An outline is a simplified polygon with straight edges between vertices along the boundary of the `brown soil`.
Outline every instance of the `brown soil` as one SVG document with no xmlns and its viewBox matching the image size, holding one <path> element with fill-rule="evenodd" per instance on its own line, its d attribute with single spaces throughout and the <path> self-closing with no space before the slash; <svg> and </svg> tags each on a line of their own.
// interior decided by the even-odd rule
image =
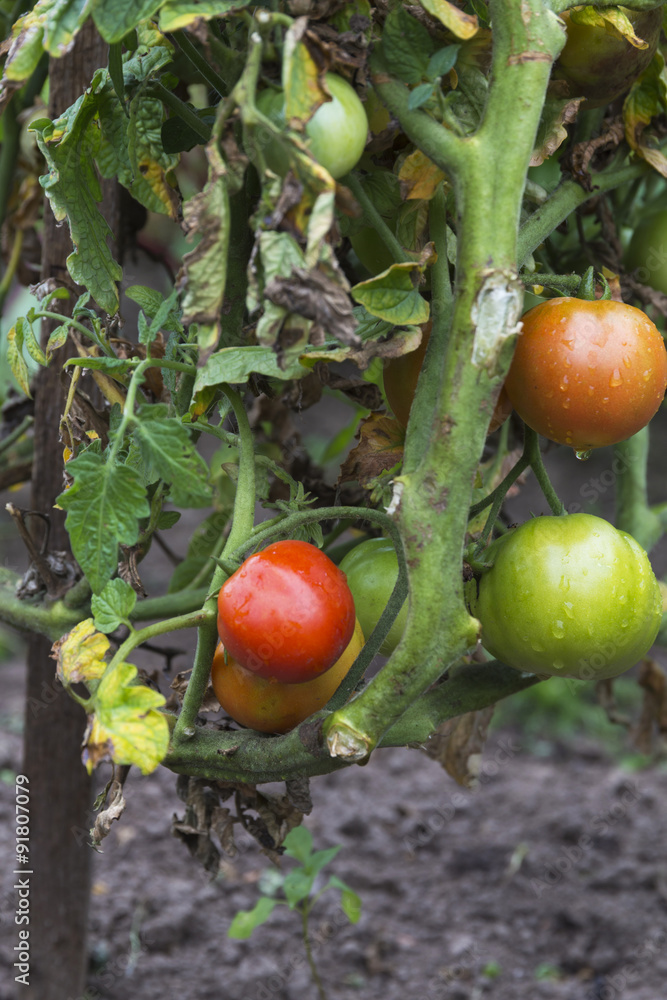
<svg viewBox="0 0 667 1000">
<path fill-rule="evenodd" d="M 667 975 L 667 864 L 663 844 L 667 815 L 667 775 L 658 769 L 633 773 L 621 770 L 596 744 L 581 739 L 567 746 L 551 741 L 549 757 L 539 757 L 513 731 L 494 731 L 487 744 L 480 786 L 474 793 L 458 788 L 436 763 L 415 750 L 380 750 L 367 766 L 316 779 L 311 787 L 315 809 L 306 820 L 317 848 L 343 844 L 329 869 L 360 893 L 364 906 L 359 924 L 351 927 L 340 909 L 337 892 L 327 891 L 314 910 L 311 930 L 315 955 L 330 1000 L 661 1000 Z M 260 893 L 258 878 L 271 865 L 247 835 L 214 882 L 171 834 L 172 816 L 183 814 L 173 775 L 162 769 L 149 777 L 131 776 L 127 785 L 128 808 L 96 858 L 90 930 L 90 980 L 85 1000 L 165 1000 L 293 1000 L 318 997 L 305 961 L 298 916 L 281 906 L 248 941 L 230 940 L 225 933 L 236 911 L 253 907 Z M 0 786 L 0 855 L 10 857 L 14 788 L 11 773 L 20 770 L 21 662 L 4 666 L 3 728 L 0 732 L 0 764 L 6 779 Z M 3 864 L 0 1000 L 12 998 L 11 954 L 15 938 L 10 873 Z"/>
</svg>

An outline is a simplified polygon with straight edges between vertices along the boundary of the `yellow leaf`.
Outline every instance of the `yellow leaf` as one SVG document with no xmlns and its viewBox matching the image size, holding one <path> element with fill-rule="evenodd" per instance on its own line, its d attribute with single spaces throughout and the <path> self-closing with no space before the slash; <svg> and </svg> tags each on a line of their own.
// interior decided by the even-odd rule
<svg viewBox="0 0 667 1000">
<path fill-rule="evenodd" d="M 169 742 L 169 726 L 165 715 L 157 709 L 165 704 L 165 699 L 160 693 L 136 682 L 137 668 L 130 663 L 122 663 L 103 677 L 93 697 L 96 712 L 90 717 L 84 740 L 83 761 L 89 773 L 101 762 L 111 760 L 117 764 L 136 765 L 145 774 L 153 772 L 166 755 Z"/>
<path fill-rule="evenodd" d="M 445 174 L 420 150 L 416 150 L 406 158 L 402 165 L 398 176 L 401 183 L 401 191 L 405 200 L 431 200 L 445 178 Z"/>
<path fill-rule="evenodd" d="M 447 0 L 420 0 L 421 6 L 457 37 L 463 40 L 467 40 L 475 35 L 479 28 L 477 16 L 465 13 Z"/>
<path fill-rule="evenodd" d="M 57 676 L 65 686 L 101 678 L 107 667 L 105 657 L 109 647 L 109 640 L 101 633 L 97 632 L 92 619 L 86 619 L 78 624 L 74 629 L 54 644 L 52 653 L 57 663 Z"/>
</svg>

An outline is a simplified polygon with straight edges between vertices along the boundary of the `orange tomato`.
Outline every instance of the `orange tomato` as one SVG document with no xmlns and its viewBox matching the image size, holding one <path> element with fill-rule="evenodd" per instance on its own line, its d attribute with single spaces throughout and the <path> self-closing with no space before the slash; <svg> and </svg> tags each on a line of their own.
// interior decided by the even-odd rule
<svg viewBox="0 0 667 1000">
<path fill-rule="evenodd" d="M 364 645 L 364 636 L 357 620 L 352 638 L 341 656 L 331 668 L 313 679 L 300 683 L 285 683 L 261 677 L 243 667 L 229 656 L 225 662 L 224 648 L 221 643 L 217 647 L 211 670 L 211 679 L 215 694 L 225 712 L 234 720 L 244 726 L 261 732 L 282 734 L 288 732 L 309 716 L 325 706 L 337 689 Z"/>
</svg>

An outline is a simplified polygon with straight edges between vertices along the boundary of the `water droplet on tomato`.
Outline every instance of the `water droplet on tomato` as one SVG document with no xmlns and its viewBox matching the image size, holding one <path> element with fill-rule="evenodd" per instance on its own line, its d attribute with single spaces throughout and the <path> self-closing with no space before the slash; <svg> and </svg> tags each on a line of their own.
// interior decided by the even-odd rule
<svg viewBox="0 0 667 1000">
<path fill-rule="evenodd" d="M 577 459 L 581 461 L 585 461 L 589 459 L 592 453 L 591 449 L 585 450 L 575 450 L 575 455 Z"/>
<path fill-rule="evenodd" d="M 545 651 L 545 647 L 540 643 L 534 640 L 531 644 L 533 651 L 538 652 L 543 652 Z"/>
<path fill-rule="evenodd" d="M 560 639 L 564 637 L 565 633 L 564 625 L 561 620 L 557 620 L 554 624 L 551 629 L 552 633 L 555 638 Z"/>
<path fill-rule="evenodd" d="M 553 659 L 552 665 L 555 670 L 561 670 L 563 669 L 565 665 L 563 661 L 559 659 L 555 659 L 554 661 Z"/>
<path fill-rule="evenodd" d="M 571 404 L 571 402 L 570 398 L 565 398 L 562 402 L 563 409 L 569 409 Z"/>
<path fill-rule="evenodd" d="M 573 609 L 573 602 L 564 602 L 564 609 L 567 616 L 572 619 L 575 617 Z"/>
<path fill-rule="evenodd" d="M 609 383 L 610 387 L 617 387 L 623 384 L 623 380 L 620 371 L 617 367 L 613 372 L 610 378 Z"/>
</svg>

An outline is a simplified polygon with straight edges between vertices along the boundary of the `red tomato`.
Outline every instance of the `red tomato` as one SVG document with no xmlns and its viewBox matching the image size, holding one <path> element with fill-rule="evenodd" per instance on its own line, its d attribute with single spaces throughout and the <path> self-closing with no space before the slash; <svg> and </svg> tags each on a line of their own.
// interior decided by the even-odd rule
<svg viewBox="0 0 667 1000">
<path fill-rule="evenodd" d="M 302 541 L 288 540 L 274 543 L 248 558 L 224 584 L 218 595 L 218 629 L 221 641 L 231 656 L 240 664 L 257 675 L 287 683 L 298 683 L 310 680 L 332 667 L 350 642 L 355 626 L 354 601 L 343 572 L 316 546 Z"/>
<path fill-rule="evenodd" d="M 421 342 L 418 349 L 388 361 L 383 373 L 384 387 L 387 399 L 397 421 L 403 428 L 407 427 L 411 407 L 430 336 L 432 324 L 429 320 L 422 328 L 423 333 Z M 512 411 L 512 405 L 503 387 L 499 395 L 489 426 L 488 433 L 495 431 L 504 423 Z"/>
<path fill-rule="evenodd" d="M 260 732 L 285 733 L 326 705 L 337 689 L 364 645 L 364 638 L 360 626 L 357 622 L 350 642 L 334 666 L 321 675 L 303 683 L 287 684 L 261 677 L 241 666 L 229 655 L 225 664 L 224 645 L 218 644 L 211 670 L 211 679 L 215 694 L 225 712 L 238 723 Z"/>
<path fill-rule="evenodd" d="M 544 302 L 526 312 L 506 384 L 507 392 L 516 410 L 528 426 L 550 439 L 582 451 L 613 444 L 626 439 L 646 425 L 660 406 L 667 386 L 667 353 L 661 334 L 645 314 L 632 306 L 615 301 L 586 301 L 569 297 L 558 297 Z"/>
</svg>

